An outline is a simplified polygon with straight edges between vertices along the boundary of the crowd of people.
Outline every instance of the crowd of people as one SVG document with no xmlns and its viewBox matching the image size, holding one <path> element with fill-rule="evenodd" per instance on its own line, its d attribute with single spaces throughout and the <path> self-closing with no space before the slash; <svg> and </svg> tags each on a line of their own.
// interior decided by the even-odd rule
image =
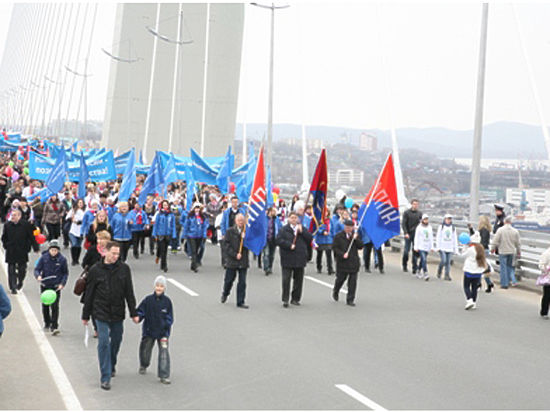
<svg viewBox="0 0 550 412">
<path fill-rule="evenodd" d="M 246 199 L 239 199 L 234 193 L 223 193 L 215 186 L 201 185 L 188 203 L 185 182 L 171 183 L 163 194 L 148 195 L 143 205 L 138 200 L 143 178 L 138 178 L 137 188 L 128 201 L 118 201 L 120 182 L 88 184 L 85 197 L 78 198 L 78 185 L 67 182 L 63 191 L 46 199 L 32 198 L 42 185 L 41 181 L 31 180 L 23 171 L 25 164 L 17 161 L 11 168 L 22 171 L 16 180 L 0 174 L 0 218 L 4 224 L 2 239 L 8 271 L 8 289 L 14 296 L 23 288 L 31 249 L 39 254 L 38 234 L 46 235 L 47 247 L 39 256 L 33 270 L 41 291 L 55 290 L 55 303 L 42 306 L 44 326 L 53 335 L 59 335 L 59 305 L 62 290 L 67 286 L 70 266 L 81 266 L 83 271 L 75 285 L 75 293 L 81 297 L 83 325 L 91 323 L 98 342 L 98 356 L 101 374 L 100 385 L 105 390 L 110 389 L 111 378 L 116 375 L 117 355 L 121 345 L 126 309 L 135 323 L 143 322 L 141 342 L 139 346 L 139 373 L 144 374 L 150 365 L 152 349 L 156 342 L 159 348 L 158 377 L 165 384 L 170 383 L 169 335 L 175 318 L 172 304 L 166 293 L 167 279 L 160 274 L 153 282 L 153 292 L 138 305 L 134 293 L 129 257 L 137 261 L 150 253 L 161 271 L 167 273 L 171 254 L 185 254 L 189 259 L 191 272 L 199 273 L 207 244 L 220 245 L 220 270 L 224 271 L 220 302 L 226 303 L 236 280 L 236 306 L 247 310 L 246 295 L 247 272 L 253 261 L 268 276 L 272 275 L 276 252 L 279 248 L 281 275 L 281 299 L 283 308 L 301 305 L 305 267 L 311 261 L 319 274 L 335 275 L 331 298 L 338 302 L 342 286 L 347 282 L 346 305 L 355 306 L 358 274 L 361 268 L 370 273 L 374 270 L 384 273 L 384 246 L 376 247 L 360 224 L 358 204 L 348 205 L 342 197 L 332 210 L 327 207 L 322 221 L 313 225 L 312 207 L 295 195 L 287 205 L 281 197 L 269 207 L 265 216 L 267 229 L 265 246 L 259 256 L 251 256 L 243 241 L 246 230 Z M 418 200 L 412 200 L 410 209 L 403 214 L 401 223 L 404 236 L 402 270 L 407 273 L 409 257 L 412 251 L 412 275 L 426 281 L 430 279 L 427 262 L 428 253 L 436 251 L 441 255 L 436 277 L 451 281 L 451 262 L 454 255 L 463 254 L 463 283 L 467 310 L 475 309 L 482 277 L 487 282 L 485 292 L 490 293 L 495 286 L 490 277 L 492 269 L 486 258 L 491 253 L 497 254 L 500 261 L 500 288 L 517 285 L 514 273 L 515 260 L 520 254 L 519 234 L 512 226 L 501 205 L 495 205 L 497 218 L 492 228 L 486 215 L 481 217 L 477 228 L 470 227 L 470 237 L 461 244 L 451 215 L 446 215 L 435 231 L 427 214 L 420 212 Z M 2 319 L 9 313 L 9 299 L 0 286 L 0 335 L 3 329 Z M 545 287 L 540 315 L 547 319 L 550 296 L 550 285 Z M 550 266 L 550 252 L 541 257 L 541 268 Z M 70 249 L 70 259 L 62 254 L 63 248 Z M 183 267 L 172 268 L 181 273 Z"/>
</svg>

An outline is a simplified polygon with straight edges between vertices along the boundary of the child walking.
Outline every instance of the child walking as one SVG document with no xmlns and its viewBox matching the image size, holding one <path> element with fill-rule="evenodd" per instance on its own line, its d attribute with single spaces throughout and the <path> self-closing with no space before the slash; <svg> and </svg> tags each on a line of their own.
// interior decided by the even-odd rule
<svg viewBox="0 0 550 412">
<path fill-rule="evenodd" d="M 466 301 L 465 310 L 476 309 L 477 294 L 480 284 L 482 275 L 488 267 L 483 246 L 480 243 L 481 239 L 479 233 L 477 232 L 471 236 L 470 241 L 462 255 L 465 259 L 463 268 L 464 274 L 463 286 L 466 297 Z"/>
<path fill-rule="evenodd" d="M 142 338 L 139 349 L 139 362 L 140 360 L 139 374 L 145 374 L 147 368 L 150 364 L 153 347 L 156 341 L 159 349 L 158 362 L 158 376 L 162 384 L 170 384 L 170 360 L 168 348 L 168 341 L 172 325 L 174 320 L 171 300 L 165 295 L 166 287 L 166 278 L 163 276 L 157 276 L 154 283 L 154 293 L 145 297 L 139 305 L 137 311 L 140 322 L 144 320 L 142 328 Z"/>
</svg>

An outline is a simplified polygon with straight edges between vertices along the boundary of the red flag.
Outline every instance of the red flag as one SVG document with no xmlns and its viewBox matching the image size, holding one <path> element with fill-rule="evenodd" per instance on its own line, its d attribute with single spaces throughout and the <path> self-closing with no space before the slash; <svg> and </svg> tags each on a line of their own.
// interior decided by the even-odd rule
<svg viewBox="0 0 550 412">
<path fill-rule="evenodd" d="M 309 229 L 310 233 L 315 233 L 323 222 L 326 210 L 326 206 L 328 185 L 328 172 L 326 156 L 326 150 L 322 149 L 315 171 L 309 191 L 310 194 L 313 198 L 312 206 L 313 214 Z"/>
<path fill-rule="evenodd" d="M 265 181 L 265 175 L 263 151 L 263 145 L 260 149 L 254 181 L 249 201 L 247 214 L 248 216 L 246 232 L 243 244 L 256 255 L 260 254 L 264 247 L 266 242 L 267 230 L 266 209 L 267 205 L 267 195 Z"/>
<path fill-rule="evenodd" d="M 371 195 L 372 197 L 372 201 L 382 202 L 390 205 L 395 208 L 399 208 L 396 182 L 392 154 L 390 153 L 376 181 L 365 198 L 364 203 L 368 205 L 371 200 Z M 372 193 L 376 186 L 376 191 L 373 196 Z"/>
</svg>

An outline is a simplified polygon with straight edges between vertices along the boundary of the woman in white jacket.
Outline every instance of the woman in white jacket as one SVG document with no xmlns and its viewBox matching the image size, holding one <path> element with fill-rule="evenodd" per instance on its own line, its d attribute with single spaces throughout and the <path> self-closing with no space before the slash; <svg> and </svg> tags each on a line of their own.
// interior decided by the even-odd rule
<svg viewBox="0 0 550 412">
<path fill-rule="evenodd" d="M 434 243 L 433 234 L 433 230 L 429 222 L 429 216 L 423 213 L 421 223 L 416 227 L 414 242 L 414 250 L 420 254 L 420 259 L 419 270 L 416 276 L 420 279 L 422 278 L 427 281 L 429 280 L 427 265 L 427 258 L 428 254 L 433 248 Z"/>
<path fill-rule="evenodd" d="M 458 243 L 456 229 L 452 222 L 452 217 L 450 214 L 446 214 L 442 223 L 438 228 L 436 239 L 436 250 L 439 251 L 440 257 L 440 261 L 436 277 L 441 278 L 443 268 L 445 268 L 445 280 L 451 281 L 450 272 L 451 261 L 452 255 L 458 253 Z"/>
<path fill-rule="evenodd" d="M 481 283 L 481 278 L 488 266 L 485 255 L 485 251 L 482 245 L 480 244 L 481 238 L 477 231 L 475 234 L 471 236 L 470 242 L 462 254 L 465 259 L 463 268 L 464 274 L 463 286 L 466 297 L 466 303 L 465 310 L 476 309 L 477 293 Z"/>
</svg>

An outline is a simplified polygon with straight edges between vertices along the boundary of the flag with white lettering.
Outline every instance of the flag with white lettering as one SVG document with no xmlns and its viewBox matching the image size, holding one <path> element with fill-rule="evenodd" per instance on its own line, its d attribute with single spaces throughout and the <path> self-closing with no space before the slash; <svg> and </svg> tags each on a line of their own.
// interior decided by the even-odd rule
<svg viewBox="0 0 550 412">
<path fill-rule="evenodd" d="M 265 246 L 267 234 L 266 203 L 267 205 L 263 150 L 262 146 L 259 155 L 253 185 L 249 200 L 247 216 L 248 214 L 246 232 L 243 244 L 256 255 L 259 255 Z"/>
</svg>

